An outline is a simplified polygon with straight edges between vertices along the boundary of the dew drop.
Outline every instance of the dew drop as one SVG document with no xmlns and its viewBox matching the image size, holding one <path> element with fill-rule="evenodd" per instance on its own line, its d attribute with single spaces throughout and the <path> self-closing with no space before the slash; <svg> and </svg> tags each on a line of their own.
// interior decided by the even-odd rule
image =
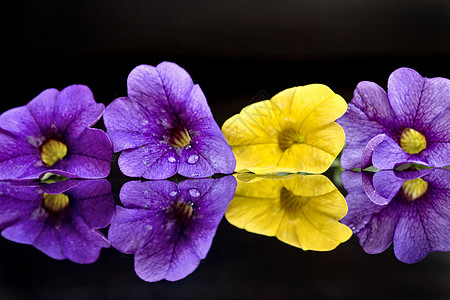
<svg viewBox="0 0 450 300">
<path fill-rule="evenodd" d="M 189 150 L 193 147 L 189 144 L 185 146 L 184 148 L 185 150 Z"/>
<path fill-rule="evenodd" d="M 199 156 L 195 154 L 190 156 L 189 157 L 187 161 L 189 164 L 194 164 L 198 162 L 199 158 Z"/>
<path fill-rule="evenodd" d="M 176 191 L 172 191 L 168 194 L 173 197 L 177 195 L 179 193 Z"/>
<path fill-rule="evenodd" d="M 172 163 L 175 163 L 176 162 L 176 158 L 172 157 L 168 157 L 168 159 L 167 160 Z"/>
<path fill-rule="evenodd" d="M 193 197 L 199 197 L 200 195 L 200 191 L 194 188 L 190 189 L 189 190 L 189 194 Z"/>
</svg>

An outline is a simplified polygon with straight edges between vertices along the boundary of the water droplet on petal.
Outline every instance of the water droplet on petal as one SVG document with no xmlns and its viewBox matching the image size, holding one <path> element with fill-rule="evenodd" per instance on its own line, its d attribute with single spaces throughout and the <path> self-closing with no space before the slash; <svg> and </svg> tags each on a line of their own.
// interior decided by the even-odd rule
<svg viewBox="0 0 450 300">
<path fill-rule="evenodd" d="M 189 144 L 185 146 L 184 148 L 185 150 L 189 150 L 193 147 Z"/>
<path fill-rule="evenodd" d="M 199 197 L 200 195 L 200 191 L 194 188 L 190 189 L 189 190 L 189 194 L 193 197 Z"/>
<path fill-rule="evenodd" d="M 177 195 L 179 193 L 176 191 L 172 191 L 168 194 L 173 197 Z"/>
<path fill-rule="evenodd" d="M 189 157 L 187 161 L 189 164 L 194 164 L 198 162 L 199 158 L 199 156 L 195 154 L 190 156 Z"/>
<path fill-rule="evenodd" d="M 176 162 L 176 158 L 172 157 L 168 157 L 168 159 L 167 160 L 172 163 Z"/>
<path fill-rule="evenodd" d="M 144 165 L 148 165 L 151 161 L 151 157 L 148 155 L 144 155 L 142 158 L 142 162 Z"/>
</svg>

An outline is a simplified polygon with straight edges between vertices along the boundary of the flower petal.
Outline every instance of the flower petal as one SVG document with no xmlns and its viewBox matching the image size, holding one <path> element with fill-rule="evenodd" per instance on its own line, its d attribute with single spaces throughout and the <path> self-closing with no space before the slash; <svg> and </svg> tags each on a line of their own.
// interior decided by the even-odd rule
<svg viewBox="0 0 450 300">
<path fill-rule="evenodd" d="M 395 113 L 397 122 L 401 128 L 414 128 L 414 125 L 418 110 L 419 105 L 422 99 L 421 98 L 424 88 L 425 80 L 420 74 L 413 70 L 408 68 L 401 68 L 396 70 L 389 76 L 388 83 L 388 97 L 393 110 Z"/>
<path fill-rule="evenodd" d="M 33 242 L 33 246 L 47 255 L 52 258 L 58 260 L 62 260 L 66 258 L 61 247 L 60 240 L 60 234 L 58 230 L 56 230 L 54 224 L 51 222 L 46 221 L 43 227 L 35 241 Z"/>
<path fill-rule="evenodd" d="M 145 145 L 151 142 L 158 142 L 164 140 L 164 132 L 161 126 L 158 126 L 158 122 L 152 122 L 152 118 L 146 108 L 145 108 L 137 102 L 128 98 L 118 98 L 105 108 L 105 112 L 103 117 L 107 133 L 111 140 L 114 148 L 114 152 L 118 152 L 125 149 L 130 149 Z"/>
<path fill-rule="evenodd" d="M 322 173 L 326 171 L 330 166 L 343 147 L 345 136 L 343 129 L 337 123 L 332 123 L 316 131 L 308 132 L 305 136 L 306 142 L 299 144 L 294 144 L 283 153 L 277 165 L 277 170 L 294 173 L 299 172 Z"/>
<path fill-rule="evenodd" d="M 162 145 L 148 144 L 137 148 L 124 150 L 120 156 L 118 161 L 120 169 L 126 176 L 135 177 L 142 177 L 148 179 L 164 179 L 173 176 L 177 171 L 177 163 L 178 155 L 173 148 L 168 145 Z"/>
<path fill-rule="evenodd" d="M 276 114 L 275 115 L 283 129 L 290 126 L 295 123 L 295 128 L 302 133 L 306 134 L 310 132 L 335 121 L 336 119 L 344 114 L 347 108 L 347 104 L 343 98 L 336 94 L 327 86 L 319 84 L 312 84 L 304 86 L 292 88 L 281 92 L 276 95 L 271 99 L 272 105 Z"/>
<path fill-rule="evenodd" d="M 414 125 L 414 129 L 429 136 L 431 132 L 438 134 L 440 130 L 432 125 L 433 121 L 445 110 L 450 110 L 450 80 L 445 78 L 424 78 L 423 88 L 418 106 Z M 441 122 L 442 125 L 446 124 L 446 129 L 443 133 L 448 137 L 450 129 L 450 120 L 447 112 L 446 122 Z"/>
<path fill-rule="evenodd" d="M 230 223 L 240 228 L 244 228 L 248 231 L 269 236 L 275 236 L 280 240 L 286 243 L 306 250 L 327 251 L 333 249 L 339 244 L 350 238 L 352 230 L 336 221 L 345 215 L 347 208 L 344 198 L 332 183 L 322 175 L 297 175 L 289 178 L 280 176 L 280 180 L 272 179 L 265 179 L 249 183 L 239 182 L 235 197 L 230 204 L 225 216 Z"/>
<path fill-rule="evenodd" d="M 38 149 L 29 143 L 24 139 L 0 128 L 0 180 L 9 179 L 37 179 L 40 173 L 48 169 L 43 163 Z"/>
<path fill-rule="evenodd" d="M 103 113 L 104 109 L 104 104 L 95 102 L 93 95 L 89 88 L 83 85 L 71 85 L 62 90 L 57 96 L 54 114 L 51 123 L 47 124 L 47 128 L 53 130 L 53 128 L 67 139 L 78 137 L 85 129 L 85 128 L 94 125 L 99 120 Z"/>
<path fill-rule="evenodd" d="M 113 157 L 111 142 L 105 133 L 99 129 L 85 128 L 82 134 L 78 136 L 75 140 L 71 140 L 68 149 L 66 157 L 60 160 L 48 171 L 57 174 L 71 178 L 76 177 L 90 179 L 99 178 L 103 178 L 109 175 L 110 171 L 110 165 Z"/>
</svg>

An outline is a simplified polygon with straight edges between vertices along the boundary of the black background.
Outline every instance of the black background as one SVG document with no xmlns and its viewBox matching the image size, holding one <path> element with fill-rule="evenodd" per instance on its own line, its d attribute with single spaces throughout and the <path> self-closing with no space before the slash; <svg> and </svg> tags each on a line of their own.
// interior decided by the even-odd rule
<svg viewBox="0 0 450 300">
<path fill-rule="evenodd" d="M 373 81 L 385 88 L 390 73 L 398 67 L 411 67 L 426 77 L 450 77 L 450 4 L 449 0 L 371 1 L 367 0 L 335 1 L 179 1 L 95 1 L 11 1 L 2 4 L 2 111 L 25 104 L 47 87 L 61 89 L 72 84 L 84 84 L 90 87 L 97 101 L 108 104 L 117 97 L 126 96 L 126 80 L 129 72 L 139 64 L 155 65 L 164 60 L 175 62 L 186 69 L 203 90 L 219 125 L 250 103 L 267 98 L 286 88 L 313 83 L 324 83 L 349 102 L 357 82 L 365 80 Z M 66 261 L 55 261 L 31 247 L 0 239 L 0 299 L 71 299 L 90 298 L 104 299 L 217 298 L 278 299 L 282 297 L 306 299 L 444 299 L 450 296 L 450 256 L 446 253 L 433 253 L 416 265 L 406 265 L 396 260 L 391 248 L 381 255 L 365 255 L 354 236 L 350 241 L 327 253 L 305 252 L 281 243 L 275 239 L 255 235 L 235 228 L 223 219 L 208 256 L 194 273 L 179 282 L 145 283 L 134 274 L 132 256 L 121 254 L 113 249 L 103 250 L 100 259 L 94 265 L 79 265 Z M 114 191 L 118 191 L 124 179 L 114 166 L 111 178 Z"/>
</svg>

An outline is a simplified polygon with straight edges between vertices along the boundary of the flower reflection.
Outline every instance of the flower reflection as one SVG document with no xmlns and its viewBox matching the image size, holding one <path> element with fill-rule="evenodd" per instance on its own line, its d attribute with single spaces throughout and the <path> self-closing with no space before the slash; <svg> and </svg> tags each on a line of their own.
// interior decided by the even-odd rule
<svg viewBox="0 0 450 300">
<path fill-rule="evenodd" d="M 349 239 L 352 233 L 348 227 L 338 222 L 347 212 L 347 206 L 344 198 L 331 181 L 322 175 L 301 175 L 297 174 L 282 176 L 264 176 L 251 178 L 251 174 L 245 174 L 248 178 L 239 175 L 237 189 L 233 200 L 230 204 L 225 215 L 228 221 L 235 226 L 254 233 L 270 236 L 275 236 L 281 241 L 304 250 L 328 251 L 333 249 L 343 242 Z"/>
<path fill-rule="evenodd" d="M 407 263 L 415 263 L 425 258 L 427 254 L 433 251 L 450 251 L 450 171 L 443 169 L 427 170 L 404 172 L 390 171 L 380 171 L 374 174 L 365 172 L 361 173 L 346 171 L 342 174 L 343 183 L 348 193 L 347 200 L 349 207 L 349 212 L 342 222 L 348 225 L 358 237 L 361 245 L 365 252 L 372 254 L 382 253 L 393 242 L 395 256 L 401 261 Z"/>
<path fill-rule="evenodd" d="M 201 259 L 205 258 L 209 250 L 217 228 L 234 193 L 236 186 L 236 179 L 232 176 L 228 176 L 218 179 L 193 179 L 183 181 L 177 184 L 170 181 L 148 181 L 144 182 L 136 181 L 127 182 L 121 189 L 120 198 L 125 207 L 116 206 L 116 214 L 111 223 L 108 236 L 113 247 L 124 253 L 134 254 L 135 270 L 138 276 L 144 280 L 152 282 L 164 279 L 174 281 L 184 278 L 195 270 L 199 264 Z"/>
<path fill-rule="evenodd" d="M 0 229 L 2 229 L 2 236 L 15 242 L 32 245 L 47 255 L 58 260 L 66 259 L 83 264 L 95 262 L 99 256 L 101 248 L 109 247 L 109 241 L 96 229 L 108 226 L 114 213 L 114 200 L 108 180 L 90 180 L 84 181 L 68 180 L 56 183 L 27 186 L 20 186 L 7 182 L 0 182 Z"/>
</svg>

